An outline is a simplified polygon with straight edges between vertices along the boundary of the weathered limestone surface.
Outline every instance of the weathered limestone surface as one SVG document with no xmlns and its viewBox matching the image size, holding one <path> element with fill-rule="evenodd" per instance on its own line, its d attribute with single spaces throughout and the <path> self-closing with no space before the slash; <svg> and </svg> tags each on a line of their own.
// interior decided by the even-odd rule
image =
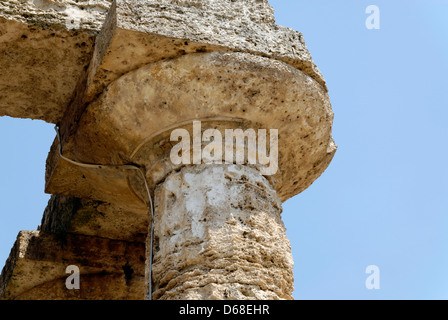
<svg viewBox="0 0 448 320">
<path fill-rule="evenodd" d="M 248 52 L 277 59 L 288 63 L 309 75 L 325 87 L 325 81 L 314 63 L 305 45 L 302 34 L 291 29 L 276 25 L 272 8 L 266 0 L 234 1 L 230 0 L 182 1 L 175 0 L 151 1 L 119 0 L 113 3 L 103 29 L 98 38 L 88 80 L 87 97 L 89 101 L 108 84 L 122 75 L 146 64 L 195 52 L 224 52 L 229 51 Z"/>
<path fill-rule="evenodd" d="M 279 129 L 279 171 L 275 176 L 275 187 L 281 200 L 284 201 L 301 192 L 317 179 L 327 167 L 334 155 L 336 147 L 331 137 L 333 114 L 327 92 L 311 77 L 283 62 L 245 53 L 196 53 L 169 60 L 147 65 L 123 76 L 111 84 L 98 99 L 93 102 L 83 116 L 72 142 L 65 146 L 64 153 L 69 158 L 88 163 L 117 164 L 135 163 L 146 168 L 148 172 L 148 181 L 151 187 L 163 180 L 173 168 L 166 160 L 173 145 L 169 140 L 169 135 L 173 129 L 198 119 L 211 121 L 215 118 L 246 121 L 245 128 Z M 127 178 L 127 174 L 136 176 L 134 171 L 116 169 L 102 170 L 79 168 L 60 159 L 54 149 L 47 164 L 46 192 L 98 199 L 102 201 L 124 203 L 131 208 L 145 207 L 144 195 L 139 196 L 138 185 L 130 194 L 129 187 L 138 183 L 138 177 Z M 105 183 L 106 175 L 108 180 L 115 183 Z"/>
<path fill-rule="evenodd" d="M 333 114 L 325 82 L 307 50 L 302 34 L 275 24 L 272 8 L 266 0 L 79 0 L 4 0 L 0 5 L 0 115 L 43 120 L 60 126 L 60 139 L 55 139 L 47 160 L 45 191 L 53 194 L 38 231 L 20 233 L 0 278 L 0 299 L 142 299 L 148 282 L 150 237 L 146 238 L 146 258 L 144 244 L 148 225 L 152 222 L 155 228 L 153 288 L 152 296 L 157 299 L 291 299 L 293 284 L 291 250 L 281 218 L 281 203 L 305 190 L 325 171 L 337 150 L 332 138 Z M 279 170 L 274 176 L 262 176 L 257 165 L 174 165 L 168 157 L 174 144 L 169 135 L 177 127 L 190 131 L 193 120 L 200 120 L 206 128 L 277 129 L 279 133 Z M 67 291 L 65 268 L 70 264 L 79 265 L 82 279 L 81 291 Z M 155 198 L 155 222 L 148 219 L 148 190 Z"/>
<path fill-rule="evenodd" d="M 95 38 L 104 20 L 110 1 L 50 1 L 46 0 L 28 1 L 7 0 L 0 3 L 0 116 L 7 115 L 13 117 L 39 119 L 52 123 L 57 123 L 61 118 L 72 97 L 77 83 L 90 62 L 94 46 Z"/>
<path fill-rule="evenodd" d="M 79 299 L 142 299 L 144 295 L 144 263 L 145 249 L 143 243 L 119 241 L 81 235 L 67 234 L 63 236 L 35 231 L 23 231 L 19 234 L 0 278 L 0 295 L 1 299 L 49 300 L 56 299 L 60 300 Z M 70 274 L 65 273 L 68 265 L 75 265 L 79 267 L 81 275 L 80 290 L 68 290 L 65 285 L 65 281 Z"/>
<path fill-rule="evenodd" d="M 62 235 L 69 233 L 85 235 L 110 239 L 144 243 L 145 242 L 149 221 L 149 216 L 147 211 L 141 212 L 136 212 L 128 211 L 105 202 L 82 199 L 72 197 L 58 196 L 53 195 L 49 201 L 47 208 L 45 210 L 39 230 L 44 232 Z"/>
<path fill-rule="evenodd" d="M 325 87 L 325 82 L 307 50 L 301 33 L 275 25 L 272 9 L 266 0 L 246 2 L 226 0 L 191 1 L 117 0 L 116 10 L 112 10 L 100 36 L 96 39 L 105 19 L 111 1 L 75 1 L 65 0 L 56 2 L 47 0 L 33 1 L 6 0 L 0 3 L 0 65 L 3 71 L 0 75 L 0 115 L 44 120 L 55 124 L 60 121 L 74 95 L 77 83 L 85 77 L 83 73 L 90 64 L 88 94 L 86 98 L 89 102 L 108 84 L 120 76 L 145 64 L 194 52 L 223 51 L 251 52 L 284 61 L 305 72 Z"/>
<path fill-rule="evenodd" d="M 154 299 L 292 299 L 293 283 L 293 262 L 290 245 L 285 233 L 285 228 L 281 219 L 281 202 L 270 184 L 256 169 L 245 166 L 235 165 L 220 167 L 203 165 L 185 168 L 172 174 L 156 189 L 155 198 L 156 211 L 155 222 L 155 247 L 153 273 Z"/>
<path fill-rule="evenodd" d="M 0 4 L 0 16 L 5 19 L 20 22 L 30 26 L 34 25 L 42 29 L 52 29 L 69 30 L 73 29 L 90 31 L 94 35 L 102 26 L 106 14 L 111 4 L 112 0 L 61 0 L 57 1 L 47 0 L 36 0 L 32 1 L 22 0 L 3 0 Z"/>
</svg>

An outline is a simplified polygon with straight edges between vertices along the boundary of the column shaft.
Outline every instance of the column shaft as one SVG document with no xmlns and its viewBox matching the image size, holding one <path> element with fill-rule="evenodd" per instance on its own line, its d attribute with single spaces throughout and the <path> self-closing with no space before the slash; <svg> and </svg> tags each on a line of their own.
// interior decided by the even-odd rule
<svg viewBox="0 0 448 320">
<path fill-rule="evenodd" d="M 153 299 L 292 299 L 293 283 L 293 262 L 290 245 L 285 233 L 285 228 L 281 218 L 281 203 L 275 191 L 266 179 L 255 168 L 239 165 L 204 165 L 185 167 L 180 171 L 172 173 L 155 190 L 155 230 L 153 270 Z"/>
</svg>

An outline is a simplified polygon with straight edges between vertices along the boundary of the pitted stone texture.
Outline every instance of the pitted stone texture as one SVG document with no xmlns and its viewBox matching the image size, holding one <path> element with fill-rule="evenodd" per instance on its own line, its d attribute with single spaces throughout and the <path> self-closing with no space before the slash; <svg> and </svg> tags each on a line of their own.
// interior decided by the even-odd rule
<svg viewBox="0 0 448 320">
<path fill-rule="evenodd" d="M 267 180 L 256 170 L 247 166 L 233 165 L 222 167 L 209 165 L 182 168 L 180 172 L 171 174 L 155 191 L 155 234 L 153 276 L 154 287 L 153 298 L 158 299 L 290 299 L 293 289 L 293 263 L 290 246 L 281 217 L 281 202 Z"/>
<path fill-rule="evenodd" d="M 148 211 L 140 212 L 132 212 L 105 202 L 54 195 L 50 198 L 47 208 L 45 210 L 39 230 L 61 236 L 70 233 L 92 236 L 116 240 L 122 240 L 136 242 L 145 242 L 149 219 Z"/>
<path fill-rule="evenodd" d="M 314 63 L 306 47 L 301 33 L 275 24 L 272 8 L 266 0 L 206 0 L 202 1 L 172 0 L 117 0 L 106 20 L 106 15 L 112 4 L 110 0 L 68 0 L 52 1 L 48 0 L 30 1 L 7 0 L 0 2 L 0 54 L 5 58 L 0 60 L 0 67 L 3 71 L 0 76 L 0 116 L 7 115 L 13 117 L 39 119 L 52 123 L 58 123 L 75 95 L 77 82 L 83 83 L 87 77 L 86 102 L 90 102 L 109 84 L 121 76 L 146 64 L 197 52 L 247 52 L 283 61 L 302 71 L 318 82 L 326 89 L 325 80 Z M 88 78 L 84 73 L 90 63 Z M 84 91 L 76 94 L 84 96 Z"/>
<path fill-rule="evenodd" d="M 274 12 L 267 0 L 204 0 L 200 1 L 180 0 L 117 0 L 117 28 L 157 34 L 169 37 L 230 48 L 235 51 L 256 53 L 281 60 L 289 59 L 295 67 L 304 68 L 309 68 L 310 76 L 324 85 L 324 80 L 313 64 L 301 33 L 285 27 L 275 25 Z"/>
<path fill-rule="evenodd" d="M 33 1 L 6 0 L 0 2 L 0 84 L 0 117 L 5 115 L 13 117 L 37 119 L 56 124 L 62 117 L 75 89 L 76 85 L 89 63 L 92 55 L 95 37 L 104 21 L 110 2 L 106 0 L 56 1 L 43 0 Z"/>
<path fill-rule="evenodd" d="M 13 20 L 45 29 L 62 30 L 69 30 L 73 29 L 78 31 L 85 30 L 90 30 L 94 35 L 98 32 L 102 25 L 112 0 L 60 0 L 56 1 L 48 0 L 36 0 L 32 1 L 16 0 L 2 0 L 0 3 L 0 18 L 4 18 L 8 20 Z"/>
<path fill-rule="evenodd" d="M 90 106 L 82 118 L 72 146 L 63 150 L 68 157 L 87 163 L 119 164 L 136 163 L 146 168 L 149 176 L 153 170 L 152 153 L 135 153 L 139 146 L 148 139 L 175 126 L 203 119 L 212 119 L 218 117 L 245 121 L 247 127 L 279 130 L 279 170 L 275 176 L 276 183 L 275 187 L 281 200 L 285 201 L 306 189 L 322 174 L 329 164 L 336 150 L 332 137 L 333 114 L 328 94 L 317 82 L 302 72 L 282 62 L 246 53 L 197 53 L 145 66 L 118 79 Z M 55 171 L 53 182 L 47 179 L 47 190 L 52 193 L 79 191 L 75 184 L 69 181 L 81 181 L 80 177 L 56 173 L 63 170 L 63 162 L 60 168 L 52 169 L 49 165 L 47 172 Z M 88 188 L 81 188 L 77 197 L 91 197 L 80 193 L 84 192 L 94 194 Z M 172 146 L 168 140 L 161 148 L 169 152 Z M 107 184 L 101 183 L 97 187 L 106 188 Z M 103 199 L 108 202 L 114 199 Z M 154 145 L 155 150 L 160 145 Z"/>
<path fill-rule="evenodd" d="M 93 49 L 94 40 L 91 35 L 80 32 L 45 30 L 14 21 L 6 21 L 0 16 L 0 116 L 8 115 L 12 117 L 38 119 L 53 123 L 57 123 L 61 118 L 71 98 L 80 77 L 89 63 Z"/>
<path fill-rule="evenodd" d="M 90 67 L 87 85 L 87 100 L 91 101 L 109 84 L 124 74 L 150 63 L 198 52 L 247 52 L 283 61 L 302 71 L 326 88 L 325 80 L 313 62 L 310 54 L 307 49 L 301 33 L 275 24 L 273 10 L 267 0 L 247 0 L 243 1 L 225 0 L 184 1 L 174 0 L 155 1 L 147 0 L 117 0 L 112 5 L 104 26 L 97 40 L 94 56 Z"/>
<path fill-rule="evenodd" d="M 36 231 L 21 231 L 18 236 L 13 248 L 0 277 L 0 299 L 11 300 L 55 299 L 60 300 L 80 299 L 101 300 L 105 299 L 130 300 L 139 300 L 144 298 L 145 283 L 144 285 L 145 247 L 143 243 L 119 241 L 81 235 L 67 234 L 63 236 Z M 70 265 L 76 265 L 80 270 L 80 290 L 68 290 L 65 286 L 65 281 L 70 274 L 66 274 L 66 268 Z"/>
</svg>

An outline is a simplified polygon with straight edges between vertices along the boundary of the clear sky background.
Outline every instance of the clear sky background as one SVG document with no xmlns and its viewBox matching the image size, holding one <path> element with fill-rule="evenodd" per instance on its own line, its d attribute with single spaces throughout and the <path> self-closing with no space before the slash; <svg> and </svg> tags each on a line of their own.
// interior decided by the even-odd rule
<svg viewBox="0 0 448 320">
<path fill-rule="evenodd" d="M 334 137 L 339 149 L 328 170 L 306 191 L 285 203 L 283 216 L 292 248 L 295 264 L 295 299 L 448 299 L 448 128 L 448 100 L 447 96 L 448 52 L 448 2 L 443 0 L 369 0 L 270 0 L 276 11 L 277 23 L 303 32 L 308 48 L 327 81 L 335 114 Z M 0 121 L 0 266 L 5 263 L 19 230 L 36 230 L 50 196 L 44 194 L 44 173 L 46 157 L 55 135 L 53 125 L 38 121 L 13 119 L 4 116 Z M 373 4 L 381 9 L 381 30 L 369 30 L 365 27 L 366 7 Z M 368 290 L 365 285 L 367 265 L 377 265 L 380 269 L 380 290 Z"/>
</svg>

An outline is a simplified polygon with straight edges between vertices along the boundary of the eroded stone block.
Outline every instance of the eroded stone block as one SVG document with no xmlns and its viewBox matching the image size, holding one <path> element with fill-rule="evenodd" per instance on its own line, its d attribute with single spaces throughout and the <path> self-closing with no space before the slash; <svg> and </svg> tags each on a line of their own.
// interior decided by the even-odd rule
<svg viewBox="0 0 448 320">
<path fill-rule="evenodd" d="M 114 240 L 121 240 L 135 242 L 144 242 L 146 238 L 149 221 L 149 215 L 148 211 L 138 212 L 132 212 L 105 202 L 82 199 L 71 197 L 53 195 L 49 201 L 47 208 L 45 210 L 39 230 L 48 233 L 52 233 L 61 236 L 70 233 L 99 237 Z"/>
<path fill-rule="evenodd" d="M 36 231 L 24 231 L 20 232 L 0 277 L 0 299 L 56 299 L 60 300 L 79 299 L 101 300 L 106 299 L 144 299 L 144 261 L 145 253 L 144 244 L 137 242 L 127 242 L 80 235 L 66 234 L 62 237 L 52 234 Z M 76 265 L 80 270 L 80 290 L 68 290 L 65 286 L 65 280 L 71 275 L 66 273 L 66 268 L 70 265 Z"/>
<path fill-rule="evenodd" d="M 111 2 L 105 0 L 87 1 L 51 1 L 47 0 L 35 1 L 27 1 L 7 0 L 0 3 L 0 116 L 8 115 L 12 117 L 38 119 L 55 124 L 60 121 L 72 97 L 77 84 L 83 73 L 88 66 L 94 49 L 95 36 L 99 32 Z"/>
</svg>

